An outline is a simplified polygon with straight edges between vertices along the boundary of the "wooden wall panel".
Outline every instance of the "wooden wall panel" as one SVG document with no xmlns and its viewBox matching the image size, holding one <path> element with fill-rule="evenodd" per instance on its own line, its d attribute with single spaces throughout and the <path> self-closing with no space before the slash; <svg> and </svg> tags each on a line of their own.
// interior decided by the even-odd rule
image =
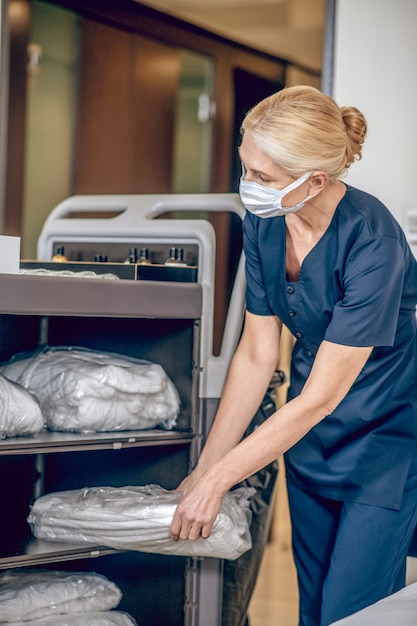
<svg viewBox="0 0 417 626">
<path fill-rule="evenodd" d="M 179 73 L 179 61 L 177 53 L 170 47 L 148 39 L 89 20 L 84 20 L 82 32 L 80 84 L 79 90 L 74 189 L 75 193 L 161 193 L 171 191 L 172 163 L 172 145 L 174 132 L 175 106 Z"/>
<path fill-rule="evenodd" d="M 172 191 L 173 157 L 175 131 L 176 109 L 180 72 L 180 58 L 175 49 L 144 37 L 135 36 L 135 40 L 134 93 L 135 109 L 133 113 L 134 119 L 134 170 L 133 175 L 136 191 L 143 193 L 168 193 Z"/>
<path fill-rule="evenodd" d="M 75 193 L 97 193 L 128 192 L 131 178 L 132 144 L 130 139 L 132 131 L 131 109 L 132 89 L 130 78 L 131 70 L 131 59 L 133 47 L 132 37 L 124 32 L 84 19 L 82 27 L 80 56 L 81 62 L 79 84 L 78 111 L 75 163 Z"/>
</svg>

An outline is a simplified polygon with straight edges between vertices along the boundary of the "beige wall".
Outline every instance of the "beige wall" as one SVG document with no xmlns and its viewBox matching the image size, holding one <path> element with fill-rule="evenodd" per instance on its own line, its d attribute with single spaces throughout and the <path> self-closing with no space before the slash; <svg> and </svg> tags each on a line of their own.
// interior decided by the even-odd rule
<svg viewBox="0 0 417 626">
<path fill-rule="evenodd" d="M 353 165 L 347 181 L 376 195 L 385 202 L 400 223 L 404 226 L 406 209 L 412 206 L 417 207 L 417 158 L 416 153 L 417 119 L 417 2 L 413 0 L 337 0 L 336 7 L 335 57 L 334 74 L 334 96 L 340 104 L 354 105 L 361 109 L 367 117 L 369 128 L 362 161 Z"/>
</svg>

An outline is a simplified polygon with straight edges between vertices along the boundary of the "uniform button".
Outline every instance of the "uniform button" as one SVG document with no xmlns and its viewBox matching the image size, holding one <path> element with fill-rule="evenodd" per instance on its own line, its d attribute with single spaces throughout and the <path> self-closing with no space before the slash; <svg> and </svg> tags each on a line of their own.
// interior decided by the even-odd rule
<svg viewBox="0 0 417 626">
<path fill-rule="evenodd" d="M 304 337 L 303 333 L 298 331 L 298 332 L 295 333 L 295 337 L 299 339 L 303 338 Z"/>
<path fill-rule="evenodd" d="M 292 294 L 295 292 L 295 288 L 292 286 L 287 286 L 286 291 L 287 289 L 287 293 Z"/>
<path fill-rule="evenodd" d="M 313 353 L 309 350 L 306 352 L 307 356 L 312 357 L 313 355 Z"/>
<path fill-rule="evenodd" d="M 296 312 L 294 310 L 290 309 L 288 310 L 288 314 L 291 318 L 292 317 L 296 316 Z"/>
</svg>

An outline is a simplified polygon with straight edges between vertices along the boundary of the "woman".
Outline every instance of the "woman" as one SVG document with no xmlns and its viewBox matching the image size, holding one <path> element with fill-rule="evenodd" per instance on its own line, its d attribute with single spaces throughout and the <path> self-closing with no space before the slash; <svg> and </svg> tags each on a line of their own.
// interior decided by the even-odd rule
<svg viewBox="0 0 417 626">
<path fill-rule="evenodd" d="M 244 331 L 230 369 L 216 418 L 196 468 L 179 487 L 183 495 L 172 522 L 171 532 L 174 539 L 208 537 L 223 495 L 234 485 L 284 453 L 293 533 L 293 551 L 299 579 L 301 626 L 326 626 L 403 587 L 407 549 L 417 522 L 417 337 L 416 333 L 417 265 L 402 231 L 386 207 L 374 197 L 343 183 L 340 179 L 355 159 L 360 159 L 366 132 L 366 118 L 355 107 L 339 107 L 331 98 L 310 87 L 300 86 L 285 89 L 259 103 L 244 119 L 240 152 L 243 170 L 239 193 L 248 211 L 243 224 L 247 282 L 247 309 Z M 279 409 L 249 437 L 241 441 L 242 434 L 262 399 L 278 359 L 279 337 L 284 323 L 295 337 L 288 404 Z"/>
</svg>

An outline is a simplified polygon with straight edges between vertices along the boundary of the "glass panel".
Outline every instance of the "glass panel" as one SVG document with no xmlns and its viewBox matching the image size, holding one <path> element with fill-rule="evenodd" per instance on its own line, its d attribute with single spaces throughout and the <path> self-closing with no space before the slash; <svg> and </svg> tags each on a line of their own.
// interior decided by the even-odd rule
<svg viewBox="0 0 417 626">
<path fill-rule="evenodd" d="M 28 88 L 26 149 L 25 166 L 23 233 L 23 244 L 22 257 L 27 258 L 36 258 L 36 242 L 43 224 L 50 211 L 62 200 L 71 194 L 74 127 L 75 123 L 75 100 L 77 85 L 79 18 L 71 12 L 35 1 L 33 5 L 31 43 L 28 52 Z"/>
<path fill-rule="evenodd" d="M 176 129 L 174 154 L 173 192 L 178 193 L 208 193 L 210 189 L 211 163 L 212 131 L 214 111 L 213 88 L 214 65 L 212 60 L 207 56 L 185 50 L 180 50 L 181 70 L 177 106 Z"/>
</svg>

